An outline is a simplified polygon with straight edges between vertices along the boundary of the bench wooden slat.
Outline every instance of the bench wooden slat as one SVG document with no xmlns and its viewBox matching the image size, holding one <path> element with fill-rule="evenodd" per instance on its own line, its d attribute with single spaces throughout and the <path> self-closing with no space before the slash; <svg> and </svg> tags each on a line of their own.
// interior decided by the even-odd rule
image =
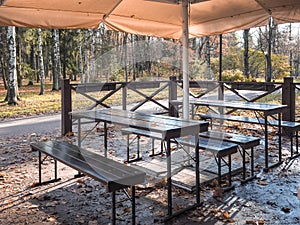
<svg viewBox="0 0 300 225">
<path fill-rule="evenodd" d="M 211 131 L 213 130 L 199 133 L 199 136 L 202 137 L 210 138 L 218 140 L 222 140 L 240 145 L 242 148 L 246 149 L 254 147 L 259 145 L 260 143 L 260 138 L 250 136 L 239 134 L 225 132 L 217 131 Z"/>
<path fill-rule="evenodd" d="M 223 141 L 215 140 L 207 138 L 201 137 L 199 137 L 199 148 L 203 149 L 203 150 L 212 152 L 218 156 L 219 157 L 223 157 L 232 154 L 236 153 L 238 148 L 238 145 L 236 144 Z M 188 139 L 186 138 L 180 138 L 176 139 L 180 144 L 192 147 L 196 146 L 195 145 L 195 137 L 188 137 Z"/>
<path fill-rule="evenodd" d="M 259 124 L 264 124 L 266 120 L 258 118 L 254 118 L 239 116 L 228 115 L 220 114 L 196 114 L 199 115 L 201 118 L 206 119 L 219 119 L 231 121 L 248 123 Z M 281 126 L 284 127 L 294 129 L 292 130 L 296 131 L 300 130 L 300 124 L 299 122 L 287 121 L 281 121 Z M 268 120 L 268 124 L 274 126 L 279 126 L 279 121 L 277 120 Z"/>
<path fill-rule="evenodd" d="M 95 179 L 107 186 L 107 191 L 111 192 L 130 186 L 140 183 L 143 183 L 145 179 L 145 173 L 119 162 L 104 157 L 98 154 L 91 152 L 69 143 L 60 141 L 49 141 L 45 142 L 40 142 L 31 144 L 32 149 L 42 152 L 71 167 Z"/>
<path fill-rule="evenodd" d="M 257 118 L 253 118 L 247 117 L 237 116 L 221 114 L 196 114 L 199 115 L 201 118 L 206 119 L 218 119 L 231 121 L 240 122 L 256 124 L 264 123 L 263 119 L 259 120 Z"/>
<path fill-rule="evenodd" d="M 121 131 L 121 133 L 127 135 L 131 134 L 143 136 L 147 137 L 161 140 L 163 139 L 162 134 L 155 132 L 144 130 L 133 128 L 123 128 Z"/>
<path fill-rule="evenodd" d="M 203 137 L 200 137 L 199 142 L 199 147 L 202 149 L 210 151 L 224 156 L 225 155 L 232 154 L 237 152 L 237 145 L 232 143 L 227 142 L 218 140 L 215 140 Z M 149 131 L 132 128 L 125 128 L 120 131 L 124 134 L 134 134 L 157 139 L 162 140 L 162 138 L 160 134 L 153 132 L 149 132 Z M 175 140 L 182 144 L 185 145 L 193 147 L 195 146 L 195 138 L 191 136 L 192 137 L 184 138 L 178 138 Z"/>
</svg>

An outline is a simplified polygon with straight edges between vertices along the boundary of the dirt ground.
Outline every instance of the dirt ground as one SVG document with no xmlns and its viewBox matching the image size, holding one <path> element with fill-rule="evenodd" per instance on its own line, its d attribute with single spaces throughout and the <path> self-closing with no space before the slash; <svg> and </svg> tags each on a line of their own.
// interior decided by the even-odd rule
<svg viewBox="0 0 300 225">
<path fill-rule="evenodd" d="M 61 224 L 65 225 L 82 224 L 92 225 L 99 224 L 110 224 L 111 202 L 110 193 L 106 193 L 104 187 L 97 182 L 87 177 L 72 178 L 76 172 L 60 163 L 58 174 L 63 179 L 59 182 L 38 187 L 34 187 L 38 179 L 38 163 L 37 152 L 31 151 L 30 143 L 38 141 L 61 138 L 59 133 L 31 134 L 6 138 L 0 138 L 0 224 Z M 288 160 L 288 154 L 286 150 L 289 146 L 289 139 L 284 139 L 283 143 L 285 160 L 282 165 L 267 172 L 263 172 L 261 162 L 256 162 L 256 179 L 242 186 L 237 178 L 241 175 L 234 176 L 235 189 L 225 193 L 218 192 L 216 188 L 210 185 L 203 186 L 201 192 L 202 206 L 171 220 L 166 224 L 180 225 L 184 224 L 188 225 L 199 224 L 207 225 L 212 224 L 218 225 L 223 224 L 276 224 L 281 225 L 286 224 L 293 225 L 300 224 L 300 201 L 297 197 L 297 190 L 300 185 L 300 159 Z M 137 224 L 164 224 L 163 219 L 166 214 L 166 192 L 164 180 L 158 181 L 148 177 L 147 183 L 137 186 Z M 117 194 L 117 224 L 130 224 L 130 203 L 122 193 Z M 174 208 L 178 209 L 194 201 L 194 194 L 174 186 Z M 48 179 L 53 176 L 54 166 L 54 160 L 45 157 L 43 165 L 43 179 Z M 111 145 L 111 155 L 120 148 Z M 263 156 L 263 150 L 257 149 L 256 154 Z M 117 138 L 112 131 L 111 139 Z"/>
</svg>

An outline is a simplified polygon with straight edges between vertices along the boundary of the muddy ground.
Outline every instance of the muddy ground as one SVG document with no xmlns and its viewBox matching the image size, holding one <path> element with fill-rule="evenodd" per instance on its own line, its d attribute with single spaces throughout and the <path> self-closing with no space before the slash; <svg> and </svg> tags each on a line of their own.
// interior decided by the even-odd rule
<svg viewBox="0 0 300 225">
<path fill-rule="evenodd" d="M 52 133 L 38 134 L 32 133 L 27 135 L 4 138 L 0 138 L 0 224 L 50 224 L 85 224 L 89 225 L 100 224 L 110 224 L 111 201 L 110 194 L 105 192 L 105 188 L 97 182 L 87 177 L 72 178 L 76 172 L 60 163 L 58 173 L 62 180 L 56 183 L 38 187 L 34 187 L 38 179 L 38 163 L 37 152 L 31 151 L 30 143 L 41 140 L 60 139 L 60 133 Z M 289 140 L 285 138 L 283 142 L 285 162 L 279 167 L 272 169 L 268 172 L 262 171 L 263 153 L 262 148 L 255 150 L 262 160 L 255 163 L 257 178 L 245 185 L 241 185 L 239 181 L 240 174 L 234 177 L 235 190 L 224 193 L 218 192 L 213 182 L 202 187 L 201 196 L 202 206 L 171 220 L 167 224 L 181 225 L 204 224 L 236 224 L 240 225 L 245 224 L 300 224 L 300 201 L 297 197 L 297 190 L 300 185 L 300 159 L 288 160 Z M 137 224 L 164 224 L 163 219 L 166 214 L 166 192 L 164 180 L 155 180 L 148 176 L 147 183 L 138 186 L 137 195 Z M 117 197 L 118 201 L 117 210 L 117 224 L 130 224 L 130 203 L 123 194 L 119 193 Z M 194 201 L 194 194 L 174 187 L 174 208 L 178 209 Z M 48 179 L 53 176 L 53 160 L 45 157 L 43 165 L 43 179 Z M 118 149 L 115 143 L 109 153 L 113 155 Z M 111 139 L 117 138 L 112 131 Z"/>
</svg>

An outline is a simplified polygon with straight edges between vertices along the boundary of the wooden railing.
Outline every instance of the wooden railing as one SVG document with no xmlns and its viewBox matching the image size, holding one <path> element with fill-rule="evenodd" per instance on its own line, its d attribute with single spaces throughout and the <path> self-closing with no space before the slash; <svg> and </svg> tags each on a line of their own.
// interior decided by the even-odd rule
<svg viewBox="0 0 300 225">
<path fill-rule="evenodd" d="M 181 80 L 176 80 L 176 76 L 171 76 L 169 81 L 127 82 L 98 83 L 80 84 L 71 84 L 69 80 L 62 80 L 62 125 L 61 129 L 62 135 L 64 135 L 72 130 L 72 121 L 68 113 L 72 111 L 72 90 L 84 97 L 93 104 L 87 105 L 86 109 L 92 109 L 96 107 L 103 107 L 108 108 L 113 106 L 112 104 L 108 104 L 108 99 L 114 95 L 119 94 L 121 96 L 115 104 L 117 104 L 125 110 L 135 111 L 142 108 L 147 102 L 151 102 L 157 107 L 161 109 L 159 113 L 164 114 L 168 114 L 171 116 L 177 116 L 178 114 L 175 107 L 169 102 L 180 97 L 183 84 Z M 300 83 L 294 83 L 292 77 L 286 77 L 282 83 L 268 82 L 227 82 L 205 81 L 190 81 L 190 89 L 189 94 L 194 98 L 202 98 L 214 92 L 217 92 L 217 99 L 224 99 L 224 92 L 228 93 L 229 92 L 238 97 L 242 100 L 251 102 L 258 101 L 263 101 L 263 98 L 274 93 L 281 93 L 280 103 L 288 105 L 287 111 L 283 114 L 283 120 L 290 121 L 295 121 L 297 109 L 296 108 L 296 93 L 300 88 Z M 129 91 L 132 91 L 142 99 L 137 102 L 130 102 L 127 96 Z M 246 96 L 240 93 L 239 90 L 244 90 L 259 91 L 259 93 L 252 97 Z M 163 92 L 164 100 L 168 101 L 167 107 L 158 101 L 162 99 L 161 93 Z M 100 92 L 104 94 L 99 98 L 95 97 L 90 94 L 94 92 Z M 145 91 L 147 88 L 147 95 Z"/>
</svg>

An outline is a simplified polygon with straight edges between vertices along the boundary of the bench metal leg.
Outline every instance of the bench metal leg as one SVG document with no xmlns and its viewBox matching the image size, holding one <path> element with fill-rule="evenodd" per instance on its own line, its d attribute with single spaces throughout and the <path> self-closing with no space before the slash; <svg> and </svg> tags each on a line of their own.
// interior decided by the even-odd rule
<svg viewBox="0 0 300 225">
<path fill-rule="evenodd" d="M 290 150 L 291 158 L 293 158 L 293 134 L 291 134 L 290 141 Z"/>
<path fill-rule="evenodd" d="M 140 157 L 140 135 L 138 135 L 136 136 L 137 142 L 137 157 L 133 159 L 130 159 L 130 146 L 134 141 L 135 140 L 134 138 L 130 144 L 129 136 L 130 136 L 128 133 L 127 138 L 127 157 L 126 161 L 123 162 L 128 163 L 139 161 L 142 160 L 142 157 Z"/>
<path fill-rule="evenodd" d="M 132 206 L 132 225 L 135 225 L 136 223 L 136 209 L 135 194 L 135 186 L 133 186 L 131 187 L 132 193 L 132 199 L 131 197 L 132 204 L 131 202 Z"/>
<path fill-rule="evenodd" d="M 298 131 L 296 131 L 295 133 L 295 137 L 296 141 L 295 139 L 296 144 L 295 142 L 296 148 L 296 152 L 294 155 L 293 146 L 293 136 L 294 134 L 291 135 L 291 148 L 290 152 L 291 150 L 291 155 L 290 159 L 294 159 L 300 156 L 299 147 L 298 148 L 299 143 L 298 136 Z"/>
<path fill-rule="evenodd" d="M 218 170 L 218 184 L 221 188 L 221 175 L 222 177 L 221 169 L 222 165 L 221 164 L 221 157 L 218 156 L 217 158 Z"/>
<path fill-rule="evenodd" d="M 229 183 L 229 187 L 233 186 L 232 185 L 232 176 L 231 169 L 232 171 L 231 160 L 231 154 L 229 154 L 228 157 L 228 171 Z"/>
<path fill-rule="evenodd" d="M 154 151 L 154 140 L 156 139 L 152 138 L 152 154 L 149 155 L 149 157 L 154 157 L 155 156 L 162 155 L 163 154 L 164 144 L 163 146 L 163 141 L 161 141 L 161 147 L 159 148 L 161 148 L 160 152 L 156 153 Z"/>
<path fill-rule="evenodd" d="M 115 225 L 116 223 L 116 195 L 115 191 L 113 192 L 112 193 L 112 224 Z"/>
<path fill-rule="evenodd" d="M 135 200 L 136 196 L 135 190 L 135 186 L 131 186 L 131 198 L 125 190 L 124 191 L 127 196 L 131 202 L 132 208 L 131 206 L 132 216 L 132 225 L 135 225 L 136 223 L 136 204 Z M 111 195 L 112 199 L 112 225 L 116 225 L 116 193 L 114 190 Z"/>
<path fill-rule="evenodd" d="M 278 125 L 279 123 L 278 130 L 278 139 L 279 137 L 278 143 L 279 147 L 278 148 L 278 162 L 275 163 L 269 166 L 269 162 L 268 153 L 269 153 L 268 148 L 268 129 L 267 116 L 266 114 L 264 118 L 265 124 L 264 122 L 265 142 L 265 166 L 264 171 L 267 172 L 269 171 L 269 169 L 276 167 L 282 164 L 283 163 L 282 158 L 282 139 L 281 141 L 282 136 L 281 115 L 281 113 L 278 113 Z"/>
<path fill-rule="evenodd" d="M 221 186 L 223 191 L 228 191 L 234 189 L 234 185 L 232 185 L 232 175 L 231 154 L 229 154 L 228 157 L 228 161 L 227 161 L 218 155 L 217 154 L 216 159 L 218 167 L 218 184 L 220 188 Z M 224 187 L 222 187 L 222 160 L 227 165 L 228 169 L 228 176 L 229 182 L 228 186 Z"/>
<path fill-rule="evenodd" d="M 254 179 L 255 178 L 257 177 L 254 174 L 254 147 L 251 147 L 250 152 L 250 154 L 248 154 L 245 148 L 242 148 L 242 153 L 241 151 L 243 162 L 243 179 L 241 181 L 242 185 L 243 184 L 249 181 Z M 247 173 L 246 164 L 246 155 L 247 153 L 250 157 L 250 176 L 248 177 L 246 177 L 246 171 Z"/>
<path fill-rule="evenodd" d="M 57 175 L 57 160 L 54 160 L 54 177 L 55 175 L 54 179 L 53 179 L 46 181 L 42 182 L 42 154 L 39 150 L 38 154 L 39 162 L 39 181 L 38 183 L 33 185 L 34 187 L 44 185 L 51 183 L 53 183 L 61 180 L 61 178 L 58 178 Z"/>
</svg>

